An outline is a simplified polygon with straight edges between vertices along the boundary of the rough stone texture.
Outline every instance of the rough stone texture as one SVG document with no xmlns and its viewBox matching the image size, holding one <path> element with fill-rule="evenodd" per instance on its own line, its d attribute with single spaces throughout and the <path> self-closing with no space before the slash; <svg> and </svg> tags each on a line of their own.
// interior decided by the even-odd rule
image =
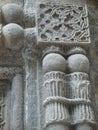
<svg viewBox="0 0 98 130">
<path fill-rule="evenodd" d="M 43 0 L 0 0 L 0 105 L 3 111 L 2 112 L 0 108 L 0 130 L 9 130 L 13 129 L 18 130 L 64 130 L 97 130 L 96 122 L 98 126 L 98 76 L 98 37 L 98 7 L 97 0 L 49 0 L 51 1 Z M 12 4 L 15 5 L 13 10 Z M 9 6 L 5 7 L 9 2 Z M 19 76 L 23 74 L 23 77 Z M 1 96 L 3 92 L 5 93 Z M 10 10 L 8 9 L 10 6 Z"/>
<path fill-rule="evenodd" d="M 1 7 L 6 4 L 9 3 L 15 3 L 19 5 L 23 6 L 24 0 L 2 0 L 4 1 L 0 0 L 0 7 Z"/>
<path fill-rule="evenodd" d="M 97 75 L 98 69 L 98 57 L 97 52 L 98 48 L 96 47 L 98 47 L 97 42 L 98 44 L 97 40 L 98 41 L 97 37 L 98 31 L 98 25 L 97 27 L 98 23 L 98 17 L 97 19 L 98 10 L 98 6 L 96 2 L 95 4 L 93 4 L 88 7 L 89 13 L 89 17 L 90 21 L 89 19 L 90 26 L 91 36 L 92 42 L 92 46 L 90 48 L 90 54 L 89 58 L 90 56 L 91 70 L 90 68 L 91 73 L 90 75 L 93 88 L 92 86 L 92 101 L 93 105 L 92 105 L 96 112 L 95 117 L 96 115 L 97 123 L 98 121 L 98 101 L 97 103 L 98 99 L 98 94 L 96 93 L 98 93 L 97 89 L 98 91 L 97 86 L 98 86 L 97 82 L 98 74 Z M 94 94 L 95 95 L 94 97 L 96 98 L 93 98 L 93 96 Z M 95 101 L 96 99 L 96 103 Z"/>
</svg>

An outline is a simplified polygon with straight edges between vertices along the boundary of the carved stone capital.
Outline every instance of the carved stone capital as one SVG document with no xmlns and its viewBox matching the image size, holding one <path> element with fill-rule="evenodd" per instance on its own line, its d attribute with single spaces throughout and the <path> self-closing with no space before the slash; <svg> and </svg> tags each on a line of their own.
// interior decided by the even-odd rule
<svg viewBox="0 0 98 130">
<path fill-rule="evenodd" d="M 21 73 L 21 75 L 23 71 L 22 70 L 20 67 L 0 67 L 0 80 L 7 79 L 5 80 L 10 80 L 17 74 Z"/>
</svg>

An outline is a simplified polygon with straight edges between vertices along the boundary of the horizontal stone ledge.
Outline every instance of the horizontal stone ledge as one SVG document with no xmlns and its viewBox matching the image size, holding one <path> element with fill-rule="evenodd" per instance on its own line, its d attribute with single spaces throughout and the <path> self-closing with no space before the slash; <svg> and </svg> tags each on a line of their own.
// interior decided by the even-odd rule
<svg viewBox="0 0 98 130">
<path fill-rule="evenodd" d="M 49 45 L 52 43 L 52 45 L 56 45 L 69 46 L 73 46 L 74 45 L 75 46 L 80 45 L 78 46 L 83 46 L 87 47 L 90 46 L 91 42 L 90 40 L 87 42 L 82 41 L 84 42 L 78 42 L 64 41 L 52 41 L 54 40 L 48 41 L 44 41 L 43 39 L 39 38 L 38 39 L 38 44 L 39 46 L 46 45 L 48 46 Z"/>
<path fill-rule="evenodd" d="M 45 106 L 49 104 L 50 103 L 55 103 L 53 102 L 61 103 L 66 105 L 70 104 L 68 105 L 82 104 L 91 104 L 91 101 L 88 99 L 89 100 L 85 99 L 79 99 L 81 98 L 73 99 L 69 99 L 64 97 L 52 96 L 53 97 L 48 97 L 48 98 L 44 100 L 43 105 Z"/>
<path fill-rule="evenodd" d="M 87 124 L 96 125 L 96 122 L 93 120 L 91 120 L 87 119 L 89 120 L 85 119 L 83 120 L 74 121 L 74 122 L 70 124 L 72 125 L 76 125 Z"/>
</svg>

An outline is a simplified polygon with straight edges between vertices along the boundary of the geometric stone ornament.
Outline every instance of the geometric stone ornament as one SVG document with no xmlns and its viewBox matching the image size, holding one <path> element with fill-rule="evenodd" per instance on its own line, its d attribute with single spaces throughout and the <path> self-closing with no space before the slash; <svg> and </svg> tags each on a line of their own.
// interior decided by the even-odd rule
<svg viewBox="0 0 98 130">
<path fill-rule="evenodd" d="M 90 36 L 89 29 L 88 16 L 86 4 L 85 6 L 68 5 L 53 3 L 46 3 L 40 2 L 42 3 L 39 3 L 37 14 L 38 33 L 38 40 L 39 44 L 41 42 L 45 43 L 50 42 L 59 43 L 63 43 L 65 44 L 70 43 L 75 44 L 73 43 L 89 44 L 90 42 Z"/>
</svg>

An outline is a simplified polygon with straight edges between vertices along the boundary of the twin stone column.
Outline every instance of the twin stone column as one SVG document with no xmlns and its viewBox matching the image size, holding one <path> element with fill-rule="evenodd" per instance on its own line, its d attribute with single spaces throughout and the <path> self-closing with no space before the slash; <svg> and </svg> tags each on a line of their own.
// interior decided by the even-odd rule
<svg viewBox="0 0 98 130">
<path fill-rule="evenodd" d="M 84 49 L 76 47 L 78 48 L 74 49 L 73 49 L 69 51 L 66 60 L 63 55 L 58 52 L 53 51 L 44 55 L 42 62 L 43 72 L 44 73 L 43 78 L 43 84 L 45 96 L 45 99 L 43 103 L 45 108 L 45 126 L 47 130 L 69 130 L 74 128 L 76 130 L 94 130 L 95 122 L 94 114 L 91 105 L 90 97 L 91 98 L 90 92 L 91 88 L 89 77 L 89 61 L 86 55 L 86 53 Z"/>
</svg>

